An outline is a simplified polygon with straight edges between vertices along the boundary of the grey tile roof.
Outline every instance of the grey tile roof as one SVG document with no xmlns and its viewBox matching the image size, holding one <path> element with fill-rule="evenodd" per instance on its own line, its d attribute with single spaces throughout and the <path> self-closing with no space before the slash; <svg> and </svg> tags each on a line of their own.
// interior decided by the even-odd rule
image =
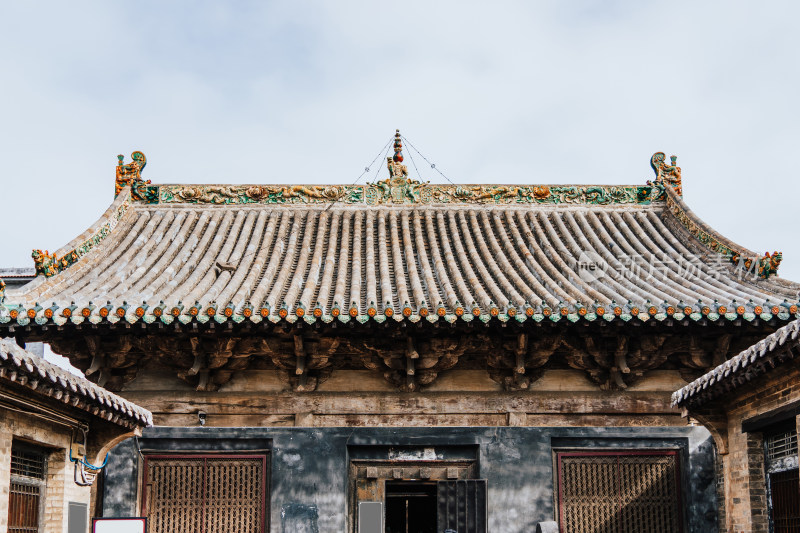
<svg viewBox="0 0 800 533">
<path fill-rule="evenodd" d="M 19 278 L 23 278 L 34 277 L 36 273 L 34 268 L 25 267 L 27 268 L 0 268 L 0 279 Z"/>
<path fill-rule="evenodd" d="M 187 316 L 197 301 L 199 316 L 213 306 L 220 315 L 226 305 L 233 317 L 248 313 L 269 318 L 363 318 L 446 317 L 545 316 L 646 316 L 688 315 L 697 320 L 704 317 L 752 318 L 775 314 L 785 321 L 797 314 L 798 285 L 773 276 L 767 279 L 738 275 L 725 257 L 715 255 L 673 214 L 675 204 L 662 200 L 600 204 L 587 201 L 568 203 L 425 204 L 351 205 L 344 203 L 253 203 L 215 204 L 216 199 L 171 201 L 154 204 L 131 200 L 127 188 L 98 223 L 65 248 L 79 250 L 75 264 L 49 278 L 41 276 L 18 291 L 8 291 L 5 308 L 22 305 L 15 313 L 21 322 L 36 302 L 42 303 L 31 318 L 45 321 L 46 305 L 57 304 L 51 314 L 57 321 L 72 302 L 90 318 L 109 314 L 133 321 L 162 314 Z M 715 234 L 703 233 L 705 239 L 729 245 Z M 9 322 L 9 311 L 0 308 L 0 324 Z M 601 271 L 586 271 L 586 264 L 595 264 Z M 236 202 L 241 186 L 228 195 Z M 98 227 L 104 239 L 94 239 Z"/>
<path fill-rule="evenodd" d="M 773 333 L 674 393 L 672 399 L 672 406 L 699 406 L 768 372 L 787 360 L 794 358 L 800 334 L 800 320 L 796 320 L 779 329 Z"/>
<path fill-rule="evenodd" d="M 118 425 L 129 427 L 148 427 L 153 425 L 152 414 L 147 410 L 108 391 L 86 379 L 73 374 L 47 361 L 28 352 L 9 339 L 0 339 L 0 380 L 8 380 L 31 389 L 35 393 L 50 397 L 106 419 Z"/>
</svg>

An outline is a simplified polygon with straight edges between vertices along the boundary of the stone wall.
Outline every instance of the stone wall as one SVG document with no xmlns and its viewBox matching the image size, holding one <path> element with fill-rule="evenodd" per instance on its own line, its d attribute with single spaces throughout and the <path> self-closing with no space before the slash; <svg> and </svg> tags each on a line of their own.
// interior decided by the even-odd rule
<svg viewBox="0 0 800 533">
<path fill-rule="evenodd" d="M 472 448 L 479 477 L 488 480 L 489 531 L 493 533 L 527 533 L 534 530 L 538 521 L 555 520 L 557 504 L 554 492 L 554 450 L 570 448 L 619 449 L 679 449 L 682 471 L 682 498 L 684 509 L 684 531 L 695 533 L 716 533 L 714 454 L 710 435 L 703 427 L 684 426 L 655 428 L 610 427 L 598 428 L 509 427 L 391 428 L 346 427 L 342 428 L 222 428 L 208 427 L 174 428 L 158 427 L 146 429 L 141 438 L 124 442 L 112 451 L 105 482 L 104 516 L 137 516 L 142 512 L 140 494 L 142 462 L 140 454 L 203 452 L 238 452 L 267 449 L 270 467 L 269 500 L 270 532 L 284 532 L 285 509 L 314 509 L 315 522 L 310 530 L 325 533 L 342 533 L 347 531 L 348 512 L 353 512 L 347 475 L 351 462 L 356 457 L 386 455 L 391 458 L 390 448 L 420 449 L 431 448 L 444 457 Z"/>
</svg>

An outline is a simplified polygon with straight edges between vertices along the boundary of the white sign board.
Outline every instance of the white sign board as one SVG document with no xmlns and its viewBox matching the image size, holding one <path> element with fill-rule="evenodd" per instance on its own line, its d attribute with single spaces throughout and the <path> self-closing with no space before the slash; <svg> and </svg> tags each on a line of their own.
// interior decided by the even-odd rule
<svg viewBox="0 0 800 533">
<path fill-rule="evenodd" d="M 147 528 L 146 523 L 146 518 L 142 517 L 134 518 L 93 518 L 93 533 L 146 533 Z"/>
</svg>

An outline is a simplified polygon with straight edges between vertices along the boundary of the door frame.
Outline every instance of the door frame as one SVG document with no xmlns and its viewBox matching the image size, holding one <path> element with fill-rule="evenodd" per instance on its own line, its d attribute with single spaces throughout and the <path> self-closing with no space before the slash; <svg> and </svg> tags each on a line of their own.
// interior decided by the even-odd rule
<svg viewBox="0 0 800 533">
<path fill-rule="evenodd" d="M 385 487 L 386 481 L 404 480 L 434 482 L 461 479 L 478 479 L 479 475 L 478 461 L 461 459 L 411 460 L 369 459 L 355 459 L 351 458 L 348 467 L 348 491 L 347 495 L 348 503 L 348 532 L 357 533 L 358 522 L 357 518 L 359 501 L 379 501 L 383 504 L 384 520 L 385 525 L 386 500 Z M 372 479 L 376 485 L 375 499 L 369 500 L 361 500 L 358 496 L 358 485 L 359 479 L 364 479 L 357 474 L 360 468 L 374 468 L 390 470 L 401 470 L 405 473 L 409 470 L 416 470 L 424 468 L 439 469 L 455 468 L 459 469 L 459 478 L 450 478 L 439 476 L 433 476 L 425 478 L 416 477 L 400 478 L 379 476 L 374 478 L 370 477 L 365 479 Z"/>
</svg>

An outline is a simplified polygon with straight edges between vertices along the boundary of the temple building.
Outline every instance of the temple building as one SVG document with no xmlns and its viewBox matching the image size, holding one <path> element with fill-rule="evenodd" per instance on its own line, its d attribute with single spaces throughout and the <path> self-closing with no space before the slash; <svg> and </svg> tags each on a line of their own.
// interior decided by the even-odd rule
<svg viewBox="0 0 800 533">
<path fill-rule="evenodd" d="M 114 202 L 94 225 L 57 252 L 33 251 L 37 277 L 19 289 L 8 289 L 0 309 L 0 334 L 23 343 L 47 342 L 95 382 L 152 411 L 155 426 L 115 447 L 103 474 L 102 514 L 107 517 L 147 517 L 149 533 L 188 531 L 394 533 L 398 532 L 519 533 L 534 531 L 657 533 L 726 531 L 725 499 L 717 481 L 726 451 L 698 417 L 672 405 L 671 394 L 797 318 L 800 286 L 777 276 L 781 253 L 757 254 L 733 243 L 699 220 L 682 199 L 681 168 L 659 151 L 650 160 L 655 176 L 636 185 L 438 185 L 412 179 L 403 160 L 403 137 L 397 132 L 384 181 L 352 185 L 156 185 L 142 179 L 146 156 L 135 151 L 129 164 L 119 155 Z"/>
</svg>

